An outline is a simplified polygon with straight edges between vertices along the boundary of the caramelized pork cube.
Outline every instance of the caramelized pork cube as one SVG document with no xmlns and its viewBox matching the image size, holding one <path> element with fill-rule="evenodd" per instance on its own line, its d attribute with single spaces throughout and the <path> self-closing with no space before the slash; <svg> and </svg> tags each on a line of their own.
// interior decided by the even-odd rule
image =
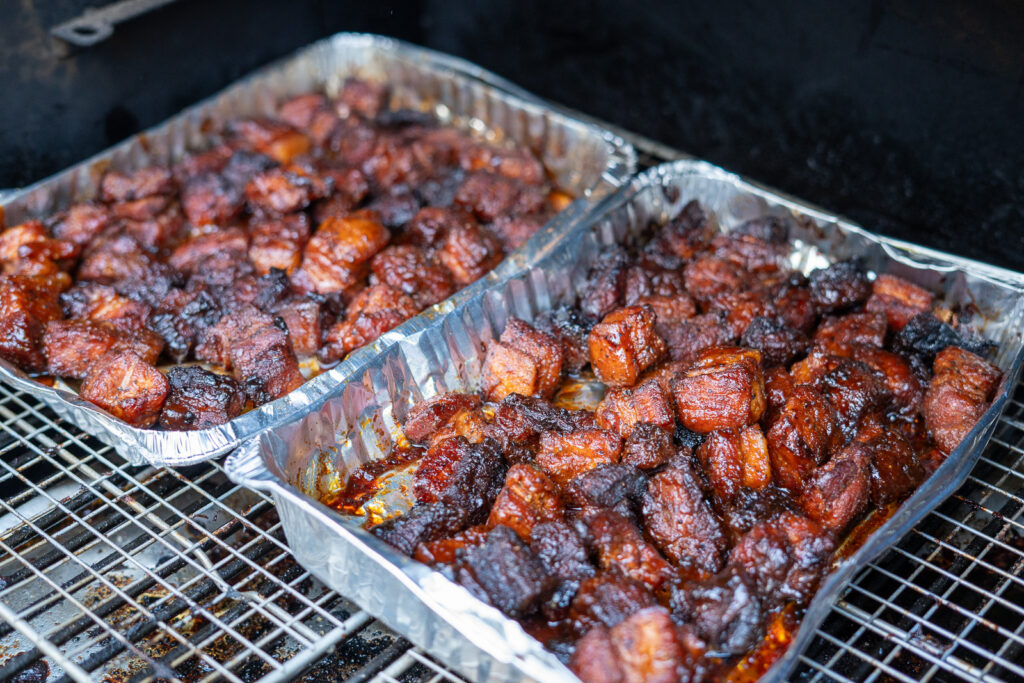
<svg viewBox="0 0 1024 683">
<path fill-rule="evenodd" d="M 614 508 L 625 501 L 628 507 L 639 501 L 646 486 L 647 477 L 633 465 L 619 463 L 601 465 L 572 480 L 568 487 L 568 493 L 575 505 L 585 510 L 599 508 Z"/>
<path fill-rule="evenodd" d="M 566 485 L 569 481 L 601 464 L 619 462 L 622 446 L 622 439 L 618 434 L 602 429 L 579 429 L 568 433 L 549 431 L 541 433 L 535 461 L 560 486 Z"/>
<path fill-rule="evenodd" d="M 85 399 L 102 408 L 114 416 L 135 427 L 148 428 L 156 422 L 169 391 L 167 379 L 152 365 L 145 361 L 133 351 L 126 350 L 107 354 L 92 364 L 88 375 L 81 386 L 80 395 Z"/>
<path fill-rule="evenodd" d="M 612 627 L 640 610 L 657 604 L 651 591 L 642 583 L 627 577 L 617 572 L 604 571 L 582 582 L 574 599 L 570 611 L 570 618 L 577 632 L 585 632 L 592 628 L 599 626 Z"/>
<path fill-rule="evenodd" d="M 773 289 L 772 307 L 780 320 L 791 327 L 807 334 L 813 329 L 819 313 L 817 307 L 813 301 L 806 279 L 800 273 L 794 273 Z"/>
<path fill-rule="evenodd" d="M 425 308 L 446 299 L 455 292 L 455 285 L 450 274 L 446 268 L 436 263 L 420 248 L 406 244 L 387 247 L 372 258 L 370 265 L 372 273 L 371 283 L 383 283 L 395 288 L 412 297 L 418 307 Z"/>
<path fill-rule="evenodd" d="M 654 330 L 655 314 L 651 308 L 642 306 L 631 306 L 618 309 L 609 314 L 591 330 L 588 340 L 591 363 L 599 379 L 610 386 L 630 386 L 635 384 L 641 373 L 660 359 L 665 353 L 665 343 Z"/>
<path fill-rule="evenodd" d="M 852 348 L 852 359 L 864 363 L 883 376 L 889 392 L 892 396 L 894 405 L 902 415 L 911 416 L 917 413 L 923 400 L 924 390 L 919 379 L 906 361 L 900 355 L 878 348 L 858 345 Z"/>
<path fill-rule="evenodd" d="M 781 244 L 767 241 L 753 234 L 746 234 L 738 230 L 730 233 L 716 236 L 712 242 L 712 247 L 716 256 L 732 262 L 745 271 L 752 273 L 776 273 L 785 263 L 785 241 Z"/>
<path fill-rule="evenodd" d="M 909 492 L 914 490 L 924 477 L 924 471 L 914 450 L 908 441 L 896 431 L 888 431 L 877 436 L 865 444 L 871 455 L 871 501 L 880 508 L 899 500 Z"/>
<path fill-rule="evenodd" d="M 843 359 L 822 378 L 823 392 L 835 409 L 839 426 L 847 440 L 852 439 L 856 434 L 861 421 L 867 414 L 886 407 L 892 400 L 883 375 L 864 363 L 858 361 Z"/>
<path fill-rule="evenodd" d="M 792 491 L 799 491 L 803 481 L 818 463 L 824 462 L 828 455 L 843 442 L 843 435 L 838 425 L 835 409 L 825 397 L 808 384 L 794 387 L 779 416 L 767 432 L 767 443 L 772 469 L 773 480 L 779 485 Z"/>
<path fill-rule="evenodd" d="M 873 312 L 853 313 L 838 317 L 826 317 L 819 326 L 814 337 L 814 344 L 835 355 L 846 356 L 850 354 L 852 345 L 862 345 L 880 348 L 884 345 L 887 328 L 887 323 L 884 314 Z"/>
<path fill-rule="evenodd" d="M 804 605 L 814 593 L 821 578 L 827 570 L 835 547 L 834 536 L 812 520 L 791 512 L 783 512 L 768 519 L 758 522 L 738 540 L 730 553 L 730 565 L 740 568 L 753 579 L 765 610 L 772 610 L 790 601 Z"/>
<path fill-rule="evenodd" d="M 560 583 L 549 601 L 542 608 L 546 616 L 564 617 L 581 582 L 595 574 L 594 566 L 589 561 L 588 552 L 583 540 L 574 528 L 561 519 L 535 524 L 530 539 L 530 547 L 548 574 L 556 578 Z"/>
<path fill-rule="evenodd" d="M 389 96 L 389 90 L 387 86 L 381 83 L 375 83 L 357 78 L 351 77 L 346 79 L 335 101 L 335 108 L 339 116 L 346 117 L 354 114 L 370 119 L 375 117 L 386 108 Z"/>
<path fill-rule="evenodd" d="M 303 249 L 310 236 L 310 228 L 308 216 L 302 212 L 276 218 L 261 217 L 250 222 L 250 242 L 248 250 L 248 257 L 255 267 L 257 274 L 265 275 L 275 268 L 290 274 L 298 267 L 302 259 Z"/>
<path fill-rule="evenodd" d="M 322 223 L 306 245 L 301 269 L 309 280 L 313 289 L 322 294 L 341 292 L 357 283 L 365 271 L 365 266 L 374 255 L 386 246 L 390 238 L 389 232 L 372 213 L 357 212 L 343 218 L 332 218 Z"/>
<path fill-rule="evenodd" d="M 444 207 L 428 206 L 420 209 L 407 224 L 402 235 L 403 242 L 424 248 L 441 245 L 450 231 L 457 230 L 470 229 L 478 226 L 477 222 L 471 214 L 457 207 Z"/>
<path fill-rule="evenodd" d="M 677 323 L 663 323 L 659 321 L 655 326 L 656 331 L 665 341 L 671 360 L 681 362 L 688 366 L 705 350 L 715 346 L 725 345 L 733 342 L 736 338 L 719 310 L 716 312 L 698 315 L 688 320 Z"/>
<path fill-rule="evenodd" d="M 760 350 L 765 365 L 783 365 L 787 366 L 807 353 L 810 347 L 809 339 L 800 331 L 775 318 L 760 316 L 753 318 L 742 334 L 740 341 L 740 345 Z"/>
<path fill-rule="evenodd" d="M 90 203 L 79 203 L 71 206 L 65 211 L 55 217 L 50 227 L 51 234 L 57 239 L 70 242 L 83 248 L 108 227 L 112 219 L 110 211 L 105 205 Z"/>
<path fill-rule="evenodd" d="M 469 513 L 458 505 L 446 502 L 437 502 L 430 504 L 416 504 L 405 514 L 391 519 L 370 529 L 372 533 L 404 554 L 411 556 L 419 545 L 450 536 L 468 527 Z"/>
<path fill-rule="evenodd" d="M 507 323 L 499 339 L 501 344 L 526 354 L 535 361 L 538 393 L 549 398 L 557 388 L 562 375 L 563 355 L 562 345 L 553 336 L 537 330 L 520 319 L 512 318 Z"/>
<path fill-rule="evenodd" d="M 732 337 L 737 339 L 741 337 L 755 318 L 770 316 L 774 314 L 770 304 L 762 292 L 746 291 L 730 292 L 719 295 L 707 302 L 707 310 L 712 313 L 718 313 L 723 321 L 729 328 Z"/>
<path fill-rule="evenodd" d="M 479 587 L 492 605 L 507 615 L 516 618 L 527 616 L 536 610 L 543 598 L 555 587 L 556 579 L 546 572 L 541 562 L 521 539 L 508 527 L 498 526 L 490 531 L 485 542 L 481 545 L 468 548 L 456 572 L 456 579 L 462 583 L 469 582 Z"/>
<path fill-rule="evenodd" d="M 715 573 L 723 566 L 726 549 L 726 538 L 716 517 L 702 494 L 697 477 L 687 461 L 681 459 L 651 478 L 643 498 L 642 513 L 647 533 L 659 549 L 677 566 L 691 568 L 700 572 Z"/>
<path fill-rule="evenodd" d="M 673 443 L 673 431 L 659 426 L 644 422 L 639 422 L 633 429 L 626 440 L 623 449 L 621 459 L 622 463 L 628 464 L 644 470 L 653 469 L 667 463 L 676 453 L 676 449 Z M 673 429 L 675 424 L 673 419 Z"/>
<path fill-rule="evenodd" d="M 196 366 L 178 366 L 170 369 L 166 376 L 169 391 L 160 416 L 160 423 L 164 428 L 174 430 L 190 430 L 203 429 L 223 424 L 242 413 L 245 403 L 245 397 L 239 385 L 232 378 L 214 373 Z"/>
<path fill-rule="evenodd" d="M 489 170 L 508 178 L 519 180 L 530 185 L 539 185 L 545 181 L 545 173 L 543 165 L 528 149 L 508 148 L 478 143 L 474 143 L 463 146 L 459 162 L 466 171 Z"/>
<path fill-rule="evenodd" d="M 101 182 L 100 192 L 101 198 L 104 202 L 111 203 L 129 201 L 157 195 L 172 195 L 176 190 L 174 179 L 169 169 L 161 166 L 148 166 L 133 172 L 124 172 L 110 171 L 105 174 Z"/>
<path fill-rule="evenodd" d="M 692 297 L 683 291 L 672 295 L 648 295 L 638 298 L 634 301 L 629 301 L 628 294 L 626 298 L 628 303 L 633 304 L 650 306 L 655 312 L 658 326 L 679 324 L 694 317 L 697 313 L 696 305 Z"/>
<path fill-rule="evenodd" d="M 86 247 L 77 271 L 77 279 L 82 280 L 94 280 L 108 283 L 120 280 L 141 280 L 146 278 L 153 265 L 152 257 L 144 252 L 140 244 L 131 236 L 123 232 L 100 236 Z"/>
<path fill-rule="evenodd" d="M 110 323 L 104 321 L 72 319 L 68 320 L 53 320 L 47 324 L 44 341 L 49 373 L 59 376 L 82 379 L 90 374 L 98 361 L 107 353 L 131 350 L 148 364 L 155 364 L 162 349 L 162 340 L 154 333 L 142 328 L 135 333 L 124 333 Z"/>
<path fill-rule="evenodd" d="M 245 187 L 245 194 L 252 211 L 272 215 L 282 215 L 301 210 L 309 206 L 312 201 L 328 193 L 318 192 L 313 179 L 308 174 L 300 172 L 294 167 L 276 167 L 255 175 Z"/>
<path fill-rule="evenodd" d="M 792 393 L 794 386 L 793 379 L 783 366 L 778 365 L 767 368 L 764 373 L 767 408 L 762 420 L 767 425 L 774 424 Z"/>
<path fill-rule="evenodd" d="M 188 221 L 194 226 L 210 225 L 225 226 L 239 215 L 244 205 L 244 197 L 241 191 L 225 177 L 219 173 L 209 172 L 194 175 L 184 182 L 181 189 L 181 204 Z"/>
<path fill-rule="evenodd" d="M 184 235 L 185 229 L 185 218 L 180 208 L 175 204 L 170 206 L 165 210 L 151 217 L 136 219 L 126 219 L 122 221 L 124 231 L 145 248 L 152 251 L 171 247 L 180 241 Z"/>
<path fill-rule="evenodd" d="M 278 115 L 281 120 L 301 131 L 310 137 L 315 145 L 322 146 L 328 139 L 338 122 L 338 116 L 334 109 L 322 93 L 309 93 L 297 96 L 281 104 L 278 110 Z"/>
<path fill-rule="evenodd" d="M 305 381 L 299 370 L 296 357 L 288 342 L 287 334 L 277 325 L 273 317 L 251 306 L 244 306 L 222 318 L 216 325 L 208 330 L 196 352 L 198 358 L 220 364 L 245 386 L 246 392 L 255 403 L 261 404 L 281 397 L 300 386 Z"/>
<path fill-rule="evenodd" d="M 562 368 L 562 346 L 552 336 L 536 330 L 521 320 L 512 317 L 508 322 L 497 344 L 491 346 L 485 359 L 482 373 L 485 390 L 491 400 L 500 401 L 510 394 L 551 396 L 557 388 Z"/>
<path fill-rule="evenodd" d="M 420 462 L 414 476 L 414 492 L 418 502 L 427 503 L 442 501 L 456 504 L 466 510 L 471 524 L 483 521 L 488 509 L 493 504 L 505 477 L 505 467 L 504 458 L 494 442 L 489 439 L 474 445 L 461 436 L 434 443 Z"/>
<path fill-rule="evenodd" d="M 694 257 L 696 253 L 709 247 L 714 236 L 718 234 L 712 217 L 706 213 L 695 199 L 684 206 L 680 213 L 666 224 L 655 236 L 649 249 L 654 250 L 665 250 L 684 260 L 688 260 Z"/>
<path fill-rule="evenodd" d="M 686 652 L 675 624 L 664 607 L 650 607 L 633 614 L 611 629 L 610 638 L 617 662 L 624 683 L 682 683 L 679 668 L 686 665 Z"/>
<path fill-rule="evenodd" d="M 849 308 L 867 301 L 871 294 L 871 284 L 861 263 L 855 259 L 834 263 L 826 268 L 814 270 L 809 277 L 809 285 L 812 301 L 822 312 L 833 312 Z"/>
<path fill-rule="evenodd" d="M 627 518 L 611 510 L 602 510 L 589 517 L 587 521 L 588 533 L 588 542 L 598 559 L 599 565 L 603 570 L 616 572 L 646 586 L 653 591 L 674 578 L 674 572 L 671 566 L 651 544 L 646 541 L 638 528 Z"/>
<path fill-rule="evenodd" d="M 866 304 L 867 311 L 881 312 L 886 315 L 889 327 L 895 331 L 901 330 L 915 315 L 930 311 L 935 297 L 932 293 L 904 279 L 888 274 L 879 274 L 874 281 L 871 295 Z"/>
<path fill-rule="evenodd" d="M 534 529 L 539 524 L 562 519 L 564 506 L 556 486 L 547 475 L 532 465 L 520 463 L 512 466 L 506 476 L 504 485 L 499 492 L 489 515 L 488 524 L 492 526 L 503 525 L 512 529 L 524 540 L 529 540 Z"/>
<path fill-rule="evenodd" d="M 457 285 L 464 286 L 476 281 L 497 266 L 503 260 L 503 253 L 499 241 L 488 232 L 476 226 L 466 226 L 449 230 L 438 252 L 438 259 L 449 271 Z"/>
<path fill-rule="evenodd" d="M 731 502 L 742 488 L 761 489 L 771 483 L 771 467 L 766 441 L 758 425 L 751 425 L 740 430 L 733 429 L 711 432 L 697 450 L 696 454 L 713 490 L 720 501 Z"/>
<path fill-rule="evenodd" d="M 410 409 L 403 425 L 403 430 L 406 438 L 415 443 L 421 443 L 426 441 L 443 427 L 457 414 L 466 410 L 471 410 L 480 405 L 480 398 L 476 395 L 451 392 L 447 392 L 418 403 Z"/>
<path fill-rule="evenodd" d="M 960 348 L 951 346 L 941 351 L 936 355 L 933 367 L 934 376 L 926 392 L 922 407 L 926 426 L 933 441 L 945 453 L 951 453 L 974 426 L 986 410 L 990 397 L 997 387 L 1001 377 L 999 369 L 975 354 Z"/>
<path fill-rule="evenodd" d="M 713 347 L 700 353 L 695 363 L 685 374 L 673 383 L 673 392 L 679 421 L 690 430 L 701 432 L 743 427 L 758 421 L 766 407 L 760 351 L 733 347 Z"/>
<path fill-rule="evenodd" d="M 500 175 L 487 171 L 475 171 L 468 174 L 456 192 L 454 199 L 455 204 L 473 212 L 479 220 L 486 222 L 492 222 L 501 215 L 531 213 L 541 208 L 545 199 L 544 194 L 534 186 L 528 185 L 519 180 Z"/>
<path fill-rule="evenodd" d="M 204 335 L 206 331 L 220 320 L 222 313 L 216 301 L 205 291 L 187 291 L 179 289 L 171 289 L 156 305 L 148 321 L 148 327 L 164 339 L 166 353 L 176 362 L 182 362 L 190 353 L 195 342 Z"/>
<path fill-rule="evenodd" d="M 46 369 L 47 363 L 45 352 L 44 335 L 47 323 L 61 318 L 61 310 L 58 300 L 58 290 L 30 277 L 0 275 L 0 357 L 29 372 L 37 372 Z"/>
<path fill-rule="evenodd" d="M 721 295 L 741 290 L 744 286 L 744 275 L 742 270 L 732 262 L 713 256 L 702 256 L 691 261 L 685 266 L 684 274 L 687 291 L 700 301 L 709 301 Z"/>
<path fill-rule="evenodd" d="M 280 317 L 287 327 L 289 343 L 296 354 L 308 356 L 315 354 L 320 347 L 323 334 L 321 319 L 322 312 L 320 303 L 311 299 L 298 299 L 279 306 L 276 310 L 276 315 Z"/>
<path fill-rule="evenodd" d="M 587 282 L 583 290 L 580 306 L 583 313 L 595 318 L 603 318 L 623 303 L 624 289 L 627 266 L 630 260 L 625 251 L 620 247 L 615 247 L 602 252 L 589 274 Z"/>
<path fill-rule="evenodd" d="M 329 362 L 340 360 L 346 357 L 349 353 L 368 345 L 384 334 L 408 320 L 414 313 L 409 314 L 398 309 L 386 309 L 366 312 L 338 322 L 329 329 L 324 338 L 325 343 L 318 354 L 322 360 Z"/>
<path fill-rule="evenodd" d="M 498 239 L 504 252 L 509 253 L 521 247 L 544 225 L 546 218 L 544 214 L 531 214 L 533 215 L 500 216 L 492 223 L 487 226 L 487 230 Z"/>
<path fill-rule="evenodd" d="M 824 465 L 816 469 L 805 481 L 799 502 L 808 517 L 830 530 L 841 533 L 867 508 L 871 492 L 871 454 L 867 447 L 855 441 L 835 455 Z"/>
<path fill-rule="evenodd" d="M 676 421 L 669 396 L 655 380 L 648 380 L 632 388 L 619 387 L 608 390 L 595 412 L 595 418 L 602 428 L 617 432 L 624 438 L 628 438 L 638 424 L 647 423 L 661 427 L 665 430 L 672 430 Z"/>
<path fill-rule="evenodd" d="M 249 245 L 248 236 L 239 228 L 234 227 L 227 229 L 196 235 L 176 247 L 168 259 L 168 263 L 175 269 L 184 273 L 192 273 L 202 264 L 211 258 L 224 258 L 233 263 L 246 261 Z"/>
<path fill-rule="evenodd" d="M 427 565 L 448 565 L 456 563 L 459 553 L 470 547 L 482 544 L 486 539 L 489 529 L 484 525 L 477 525 L 458 532 L 450 536 L 424 542 L 417 545 L 412 558 Z"/>
<path fill-rule="evenodd" d="M 282 164 L 290 163 L 297 157 L 307 154 L 312 149 L 312 142 L 310 138 L 284 122 L 265 119 L 244 119 L 231 122 L 230 131 L 245 146 Z"/>
<path fill-rule="evenodd" d="M 588 413 L 570 411 L 554 406 L 547 401 L 535 397 L 509 393 L 495 408 L 491 432 L 494 438 L 498 439 L 506 451 L 533 441 L 543 432 L 550 430 L 559 431 L 570 431 L 580 426 L 579 416 L 590 417 Z"/>
<path fill-rule="evenodd" d="M 81 282 L 61 295 L 61 302 L 67 317 L 106 321 L 121 329 L 126 330 L 143 329 L 148 320 L 153 308 L 145 303 L 122 296 L 112 287 L 92 282 Z"/>
<path fill-rule="evenodd" d="M 731 565 L 721 573 L 713 577 L 687 585 L 673 593 L 673 613 L 677 620 L 692 625 L 696 633 L 713 651 L 735 655 L 744 654 L 762 637 L 766 615 L 754 581 L 740 568 Z"/>
<path fill-rule="evenodd" d="M 563 352 L 563 365 L 567 372 L 577 372 L 589 363 L 589 350 L 587 341 L 588 335 L 595 322 L 577 309 L 563 306 L 540 315 L 534 322 L 534 326 L 537 330 L 549 334 L 561 343 Z"/>
</svg>

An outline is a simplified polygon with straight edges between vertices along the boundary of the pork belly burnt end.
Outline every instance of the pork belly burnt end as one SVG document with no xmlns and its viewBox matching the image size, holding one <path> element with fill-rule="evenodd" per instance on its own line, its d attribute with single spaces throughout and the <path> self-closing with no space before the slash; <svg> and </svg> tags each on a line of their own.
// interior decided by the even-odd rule
<svg viewBox="0 0 1024 683">
<path fill-rule="evenodd" d="M 510 617 L 526 617 L 536 610 L 544 596 L 554 588 L 558 580 L 546 572 L 543 565 L 526 544 L 509 527 L 497 526 L 488 534 L 487 539 L 482 545 L 468 548 L 455 571 L 455 579 Z"/>
<path fill-rule="evenodd" d="M 602 464 L 619 462 L 623 443 L 621 437 L 616 433 L 601 429 L 585 428 L 565 433 L 550 431 L 541 433 L 535 462 L 559 485 L 565 485 L 573 478 Z"/>
<path fill-rule="evenodd" d="M 935 297 L 932 293 L 904 279 L 888 274 L 878 274 L 873 284 L 872 293 L 865 306 L 866 310 L 881 312 L 886 315 L 889 327 L 896 331 L 900 330 L 916 315 L 930 311 Z"/>
<path fill-rule="evenodd" d="M 693 639 L 688 639 L 663 607 L 651 606 L 636 612 L 610 629 L 599 625 L 590 630 L 579 642 L 569 664 L 573 672 L 585 683 L 620 683 L 644 681 L 650 683 L 680 683 L 685 680 L 680 672 L 688 672 L 693 659 L 701 653 L 702 647 Z"/>
<path fill-rule="evenodd" d="M 871 284 L 861 263 L 854 260 L 835 263 L 826 268 L 813 271 L 808 279 L 812 302 L 823 312 L 832 312 L 850 308 L 867 301 L 871 294 Z"/>
<path fill-rule="evenodd" d="M 654 591 L 675 578 L 675 572 L 670 564 L 661 555 L 656 548 L 645 540 L 641 532 L 631 520 L 611 510 L 603 510 L 588 518 L 588 543 L 597 557 L 602 569 L 616 572 L 642 584 Z"/>
<path fill-rule="evenodd" d="M 369 260 L 378 252 L 385 247 L 390 239 L 390 234 L 380 222 L 379 217 L 371 212 L 357 212 L 342 218 L 330 218 L 320 225 L 305 247 L 301 270 L 300 282 L 308 282 L 310 288 L 322 294 L 341 292 L 357 284 L 366 271 Z"/>
<path fill-rule="evenodd" d="M 45 371 L 47 364 L 45 352 L 44 335 L 47 323 L 62 317 L 58 299 L 59 291 L 35 279 L 22 276 L 0 275 L 0 357 L 30 372 Z"/>
<path fill-rule="evenodd" d="M 599 380 L 611 386 L 630 386 L 635 384 L 641 373 L 655 363 L 664 355 L 667 346 L 654 330 L 656 318 L 653 309 L 648 306 L 630 306 L 618 309 L 609 314 L 591 330 L 588 340 L 591 364 Z"/>
<path fill-rule="evenodd" d="M 1001 373 L 998 368 L 975 354 L 957 347 L 948 347 L 936 355 L 933 367 L 934 376 L 925 395 L 922 410 L 928 431 L 936 445 L 947 454 L 953 451 L 984 413 L 989 401 L 1001 378 Z"/>
<path fill-rule="evenodd" d="M 91 371 L 81 386 L 81 396 L 134 427 L 150 427 L 156 422 L 169 391 L 167 380 L 155 367 L 145 361 L 135 352 L 128 350 L 105 355 L 92 365 Z"/>
<path fill-rule="evenodd" d="M 107 353 L 128 350 L 135 352 L 145 362 L 151 365 L 156 363 L 163 346 L 163 341 L 158 335 L 146 329 L 129 332 L 122 331 L 107 321 L 71 319 L 50 321 L 47 325 L 44 341 L 49 370 L 53 375 L 82 379 L 92 371 L 97 361 Z"/>
<path fill-rule="evenodd" d="M 709 432 L 714 430 L 744 427 L 759 420 L 767 407 L 760 351 L 733 347 L 714 347 L 700 353 L 695 363 L 683 376 L 675 380 L 672 385 L 678 418 L 683 425 L 696 432 Z"/>
<path fill-rule="evenodd" d="M 608 390 L 595 412 L 595 417 L 602 428 L 618 432 L 624 438 L 628 438 L 638 424 L 647 423 L 661 427 L 666 430 L 673 430 L 675 419 L 670 397 L 655 380 L 648 380 L 633 388 L 613 388 Z"/>
<path fill-rule="evenodd" d="M 170 389 L 160 417 L 160 425 L 168 429 L 179 430 L 203 429 L 223 424 L 242 413 L 245 405 L 245 396 L 237 382 L 230 377 L 217 374 L 196 366 L 171 367 L 166 376 Z"/>
<path fill-rule="evenodd" d="M 414 475 L 414 491 L 417 501 L 423 503 L 445 502 L 464 508 L 469 523 L 477 523 L 486 518 L 488 511 L 493 504 L 505 477 L 506 467 L 504 458 L 494 441 L 486 439 L 478 444 L 472 444 L 463 437 L 454 437 L 435 443 L 421 461 Z"/>
<path fill-rule="evenodd" d="M 508 322 L 496 345 L 491 346 L 485 359 L 483 370 L 483 383 L 487 394 L 493 401 L 499 401 L 512 393 L 550 397 L 554 392 L 561 378 L 563 359 L 563 346 L 552 336 L 537 330 L 521 320 L 512 317 Z"/>
<path fill-rule="evenodd" d="M 460 412 L 476 408 L 480 403 L 480 398 L 475 395 L 447 392 L 418 403 L 410 408 L 403 426 L 403 432 L 408 439 L 415 443 L 421 443 L 426 441 L 448 423 L 450 419 Z"/>
<path fill-rule="evenodd" d="M 529 540 L 536 525 L 561 519 L 564 511 L 564 505 L 557 487 L 548 476 L 531 464 L 519 463 L 512 466 L 509 470 L 502 488 L 498 493 L 488 519 L 488 525 L 503 525 L 513 529 L 523 540 Z"/>
</svg>

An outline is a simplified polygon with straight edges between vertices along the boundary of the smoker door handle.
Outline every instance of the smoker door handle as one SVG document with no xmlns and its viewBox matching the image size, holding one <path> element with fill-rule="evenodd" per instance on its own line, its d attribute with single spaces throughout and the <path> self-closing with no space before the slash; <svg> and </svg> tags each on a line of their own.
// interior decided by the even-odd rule
<svg viewBox="0 0 1024 683">
<path fill-rule="evenodd" d="M 113 33 L 116 25 L 138 17 L 176 1 L 174 0 L 121 0 L 99 8 L 89 8 L 77 17 L 53 27 L 50 31 L 51 35 L 73 46 L 81 48 L 93 46 L 109 38 Z"/>
</svg>

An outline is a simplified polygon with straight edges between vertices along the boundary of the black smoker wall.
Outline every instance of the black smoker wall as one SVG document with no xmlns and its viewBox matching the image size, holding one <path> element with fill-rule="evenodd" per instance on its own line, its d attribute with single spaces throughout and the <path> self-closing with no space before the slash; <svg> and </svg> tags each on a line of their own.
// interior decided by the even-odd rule
<svg viewBox="0 0 1024 683">
<path fill-rule="evenodd" d="M 0 25 L 0 187 L 24 184 L 61 168 L 171 114 L 258 65 L 336 30 L 361 30 L 389 34 L 469 58 L 541 94 L 661 140 L 857 219 L 873 229 L 1024 270 L 1024 39 L 1024 5 L 1012 0 L 876 0 L 860 3 L 838 0 L 774 3 L 715 0 L 628 2 L 561 0 L 440 1 L 360 3 L 313 0 L 274 3 L 180 0 L 149 16 L 118 28 L 112 40 L 68 58 L 55 57 L 45 29 L 78 13 L 89 2 L 23 1 Z"/>
</svg>

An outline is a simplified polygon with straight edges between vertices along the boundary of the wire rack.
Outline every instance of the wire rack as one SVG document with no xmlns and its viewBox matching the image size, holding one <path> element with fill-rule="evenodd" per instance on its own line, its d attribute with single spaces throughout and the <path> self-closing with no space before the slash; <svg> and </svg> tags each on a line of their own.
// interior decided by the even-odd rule
<svg viewBox="0 0 1024 683">
<path fill-rule="evenodd" d="M 216 462 L 173 471 L 128 465 L 111 450 L 23 394 L 0 385 L 0 680 L 59 681 L 229 680 L 234 681 L 459 681 L 455 676 L 298 566 L 289 552 L 271 499 L 232 484 Z M 854 579 L 804 656 L 795 677 L 800 680 L 873 681 L 1024 681 L 1024 386 L 1020 388 L 977 467 L 961 489 Z M 678 155 L 637 140 L 643 166 Z"/>
</svg>

